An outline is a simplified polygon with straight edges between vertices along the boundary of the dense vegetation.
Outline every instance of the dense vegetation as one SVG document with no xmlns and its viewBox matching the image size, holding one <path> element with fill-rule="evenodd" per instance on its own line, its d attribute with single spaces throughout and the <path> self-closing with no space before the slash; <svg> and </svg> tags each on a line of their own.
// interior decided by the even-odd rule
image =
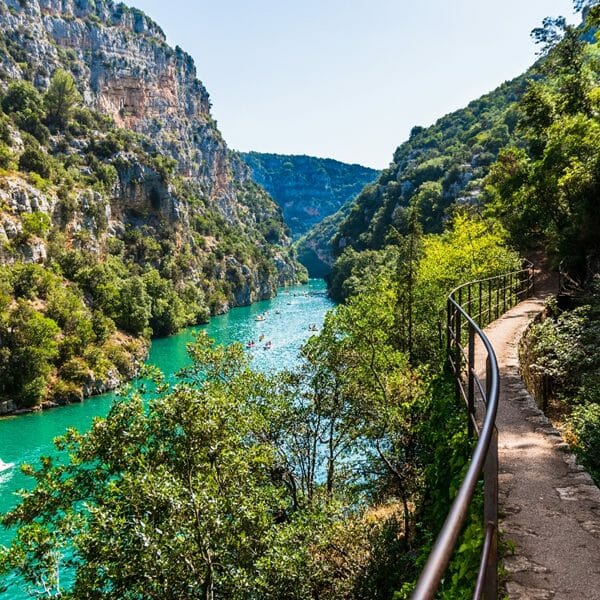
<svg viewBox="0 0 600 600">
<path fill-rule="evenodd" d="M 76 573 L 74 589 L 62 591 L 62 597 L 208 598 L 390 598 L 397 592 L 404 597 L 446 512 L 469 452 L 462 413 L 442 372 L 437 327 L 438 310 L 449 288 L 463 279 L 511 268 L 517 259 L 504 245 L 502 231 L 488 223 L 459 216 L 444 236 L 423 236 L 415 229 L 409 243 L 388 247 L 386 260 L 357 276 L 351 299 L 327 316 L 322 332 L 307 341 L 298 370 L 271 376 L 250 371 L 241 346 L 216 347 L 203 335 L 189 349 L 194 365 L 183 372 L 177 385 L 167 390 L 159 380 L 159 397 L 145 404 L 138 392 L 115 405 L 107 419 L 99 419 L 87 435 L 71 431 L 57 445 L 70 459 L 46 460 L 28 470 L 38 484 L 4 520 L 5 525 L 20 525 L 17 540 L 0 558 L 5 570 L 16 568 L 39 595 L 58 595 L 68 569 Z M 478 563 L 476 536 L 482 526 L 475 512 L 445 586 L 448 598 L 460 598 Z M 488 262 L 474 259 L 482 247 L 487 249 Z"/>
<path fill-rule="evenodd" d="M 396 149 L 393 161 L 374 184 L 368 185 L 352 203 L 331 217 L 328 222 L 318 225 L 299 244 L 299 255 L 319 256 L 335 277 L 339 278 L 334 260 L 345 252 L 381 249 L 393 241 L 396 231 L 405 236 L 409 227 L 409 215 L 413 209 L 417 210 L 421 226 L 426 233 L 438 233 L 444 230 L 455 208 L 479 207 L 485 178 L 500 149 L 520 136 L 516 126 L 519 113 L 516 104 L 527 88 L 527 82 L 534 76 L 528 72 L 474 101 L 465 108 L 445 116 L 429 127 L 414 126 L 409 139 Z"/>
<path fill-rule="evenodd" d="M 72 76 L 57 69 L 45 94 L 26 81 L 12 82 L 0 98 L 0 191 L 0 222 L 7 233 L 0 240 L 0 335 L 2 358 L 0 366 L 0 399 L 10 399 L 19 407 L 32 407 L 47 399 L 61 403 L 76 400 L 114 385 L 134 374 L 151 336 L 169 335 L 190 324 L 205 322 L 211 313 L 223 312 L 228 305 L 249 301 L 242 296 L 250 286 L 246 265 L 254 265 L 266 282 L 276 279 L 273 261 L 277 249 L 264 251 L 270 242 L 276 244 L 285 235 L 283 223 L 267 213 L 259 227 L 263 248 L 244 237 L 175 173 L 176 161 L 153 152 L 150 143 L 141 136 L 115 126 L 109 119 L 83 107 Z M 161 215 L 162 189 L 181 195 L 194 209 L 190 242 L 183 242 L 182 223 L 170 222 Z M 116 186 L 145 186 L 144 177 L 152 181 L 148 205 L 136 202 L 122 208 L 113 200 Z M 250 183 L 239 194 L 248 205 L 262 203 L 264 192 Z M 116 210 L 124 210 L 125 229 L 118 230 L 109 222 Z M 37 356 L 22 370 L 23 356 Z M 15 207 L 13 199 L 26 199 Z"/>
<path fill-rule="evenodd" d="M 550 417 L 558 424 L 565 438 L 576 451 L 582 464 L 589 470 L 596 482 L 600 483 L 600 359 L 597 352 L 600 342 L 600 281 L 596 278 L 593 283 L 576 301 L 577 306 L 565 311 L 559 310 L 555 301 L 549 302 L 544 320 L 533 325 L 528 331 L 521 345 L 521 361 L 526 367 L 526 380 L 538 401 Z"/>
<path fill-rule="evenodd" d="M 442 118 L 431 128 L 414 127 L 409 140 L 396 149 L 393 163 L 382 174 L 376 183 L 365 188 L 354 202 L 331 240 L 334 255 L 339 257 L 333 268 L 332 279 L 340 279 L 340 266 L 345 264 L 353 252 L 376 251 L 393 242 L 395 234 L 406 235 L 411 227 L 411 216 L 416 212 L 419 223 L 426 233 L 442 232 L 456 207 L 473 208 L 479 206 L 484 179 L 499 150 L 514 137 L 517 116 L 513 103 L 525 92 L 527 77 L 523 76 L 503 85 L 495 91 L 469 104 L 467 108 Z M 331 287 L 334 297 L 342 299 L 336 286 Z"/>
<path fill-rule="evenodd" d="M 347 164 L 331 159 L 292 155 L 285 155 L 251 152 L 240 154 L 252 171 L 253 179 L 270 193 L 282 209 L 285 221 L 295 238 L 304 234 L 317 223 L 337 211 L 340 207 L 353 198 L 368 184 L 376 179 L 379 171 L 354 164 Z"/>
<path fill-rule="evenodd" d="M 543 47 L 546 57 L 540 68 L 542 79 L 530 86 L 519 107 L 523 115 L 519 125 L 525 140 L 524 145 L 503 149 L 487 180 L 487 192 L 490 198 L 489 210 L 505 223 L 515 244 L 523 245 L 542 243 L 566 276 L 571 288 L 549 304 L 547 318 L 530 329 L 522 346 L 522 359 L 527 371 L 529 382 L 539 402 L 545 406 L 596 480 L 600 482 L 600 456 L 598 452 L 600 437 L 600 363 L 597 358 L 600 316 L 598 277 L 600 272 L 599 203 L 600 181 L 600 81 L 598 63 L 599 45 L 593 34 L 600 24 L 600 7 L 593 2 L 587 4 L 586 32 L 566 25 L 563 19 L 549 19 L 534 34 Z"/>
</svg>

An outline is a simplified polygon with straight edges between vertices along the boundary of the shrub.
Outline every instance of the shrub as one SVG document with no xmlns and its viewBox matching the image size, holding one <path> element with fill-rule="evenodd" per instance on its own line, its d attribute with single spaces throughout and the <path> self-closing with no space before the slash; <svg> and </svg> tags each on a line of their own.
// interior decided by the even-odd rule
<svg viewBox="0 0 600 600">
<path fill-rule="evenodd" d="M 19 159 L 19 169 L 23 171 L 34 172 L 38 174 L 42 177 L 48 179 L 51 173 L 51 166 L 49 157 L 39 149 L 32 146 L 27 146 Z"/>
<path fill-rule="evenodd" d="M 62 405 L 70 403 L 81 402 L 83 399 L 83 391 L 81 386 L 73 382 L 59 379 L 53 385 L 51 393 L 51 399 L 55 402 Z"/>
<path fill-rule="evenodd" d="M 11 130 L 8 121 L 9 121 L 6 116 L 2 115 L 0 118 L 0 141 L 1 141 L 8 145 L 12 145 L 12 141 Z"/>
<path fill-rule="evenodd" d="M 102 312 L 95 310 L 92 315 L 92 327 L 98 343 L 103 343 L 109 339 L 116 330 L 115 324 L 113 320 L 102 313 Z"/>
<path fill-rule="evenodd" d="M 45 238 L 51 226 L 51 218 L 46 213 L 40 212 L 35 212 L 31 213 L 26 213 L 22 215 L 23 235 L 28 238 L 34 236 L 42 238 Z"/>
<path fill-rule="evenodd" d="M 38 141 L 43 144 L 47 143 L 50 136 L 49 131 L 45 125 L 41 121 L 39 117 L 30 111 L 27 111 L 22 113 L 16 113 L 14 117 L 15 122 L 21 130 L 30 134 Z"/>
<path fill-rule="evenodd" d="M 108 358 L 114 365 L 118 369 L 119 373 L 126 377 L 131 377 L 134 373 L 134 360 L 130 353 L 118 343 L 109 342 L 104 345 L 104 350 Z"/>
<path fill-rule="evenodd" d="M 576 439 L 575 445 L 575 449 L 584 464 L 589 470 L 596 482 L 600 481 L 600 404 L 589 404 L 575 407 L 570 415 L 569 422 Z"/>
<path fill-rule="evenodd" d="M 6 94 L 2 100 L 2 108 L 6 114 L 23 113 L 29 113 L 41 120 L 44 113 L 42 98 L 38 91 L 31 83 L 24 81 L 20 81 L 15 83 L 10 84 Z"/>
<path fill-rule="evenodd" d="M 14 166 L 13 159 L 13 154 L 5 143 L 0 142 L 0 168 L 5 169 L 9 169 Z"/>
<path fill-rule="evenodd" d="M 117 183 L 118 179 L 118 174 L 116 168 L 112 165 L 99 162 L 93 166 L 93 169 L 97 179 L 102 186 L 105 190 L 109 190 Z"/>
<path fill-rule="evenodd" d="M 72 382 L 76 384 L 83 384 L 90 380 L 91 370 L 85 359 L 79 357 L 75 357 L 70 359 L 62 365 L 59 371 L 60 378 L 65 381 Z"/>
</svg>

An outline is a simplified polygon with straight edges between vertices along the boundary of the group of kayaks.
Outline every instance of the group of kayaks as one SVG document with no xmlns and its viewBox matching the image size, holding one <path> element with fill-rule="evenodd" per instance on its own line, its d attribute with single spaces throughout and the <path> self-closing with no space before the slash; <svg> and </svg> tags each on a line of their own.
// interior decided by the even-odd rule
<svg viewBox="0 0 600 600">
<path fill-rule="evenodd" d="M 253 349 L 257 347 L 264 339 L 264 335 L 262 333 L 259 337 L 258 344 L 253 340 L 249 340 L 246 344 L 246 349 Z M 258 314 L 253 319 L 258 322 L 266 321 L 268 315 L 268 311 L 263 312 Z M 317 332 L 318 328 L 315 323 L 311 323 L 308 327 L 309 332 Z M 263 350 L 268 350 L 272 348 L 272 342 L 268 339 L 263 346 Z M 275 313 L 280 314 L 280 310 L 276 310 Z M 308 294 L 306 293 L 303 295 L 308 296 Z M 292 304 L 289 301 L 288 304 Z"/>
<path fill-rule="evenodd" d="M 248 349 L 252 349 L 258 346 L 254 340 L 251 340 L 246 343 L 246 348 Z M 271 349 L 273 343 L 269 340 L 267 340 L 264 345 L 263 348 L 265 350 Z M 259 337 L 259 343 L 263 342 L 264 337 L 263 333 Z"/>
</svg>

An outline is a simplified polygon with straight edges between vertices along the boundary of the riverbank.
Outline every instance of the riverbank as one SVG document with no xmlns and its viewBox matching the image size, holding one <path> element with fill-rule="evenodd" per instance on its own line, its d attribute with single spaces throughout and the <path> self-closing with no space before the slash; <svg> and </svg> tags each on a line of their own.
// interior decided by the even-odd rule
<svg viewBox="0 0 600 600">
<path fill-rule="evenodd" d="M 7 399 L 0 401 L 0 419 L 39 412 L 72 404 L 80 403 L 90 398 L 113 391 L 136 378 L 140 371 L 142 365 L 149 355 L 151 340 L 136 337 L 117 332 L 106 345 L 110 349 L 112 361 L 109 366 L 101 365 L 98 371 L 93 370 L 82 361 L 80 357 L 74 357 L 65 365 L 70 368 L 67 380 L 60 378 L 58 372 L 52 376 L 45 398 L 33 406 L 20 406 L 15 399 Z"/>
<path fill-rule="evenodd" d="M 281 289 L 275 298 L 259 302 L 247 307 L 237 307 L 225 314 L 212 318 L 208 324 L 187 329 L 177 335 L 153 340 L 146 363 L 158 367 L 169 381 L 173 381 L 175 373 L 190 363 L 185 346 L 193 341 L 196 331 L 203 330 L 218 344 L 229 344 L 236 341 L 245 344 L 252 339 L 258 340 L 262 334 L 264 341 L 271 340 L 271 348 L 266 350 L 262 343 L 250 351 L 252 368 L 265 372 L 271 372 L 293 367 L 298 364 L 300 347 L 314 332 L 310 332 L 310 325 L 316 323 L 320 329 L 326 312 L 335 305 L 326 295 L 326 287 L 323 280 L 312 280 L 307 284 Z M 105 416 L 109 411 L 116 397 L 113 392 L 89 398 L 83 402 L 64 406 L 59 410 L 48 410 L 0 419 L 0 458 L 7 463 L 14 463 L 14 468 L 0 473 L 0 514 L 8 512 L 18 501 L 17 490 L 31 488 L 32 480 L 21 473 L 19 465 L 23 463 L 38 464 L 41 456 L 55 456 L 57 452 L 52 441 L 70 426 L 82 432 L 90 428 L 94 418 Z M 17 584 L 2 581 L 8 588 L 4 591 L 0 590 L 0 600 L 25 600 L 30 597 Z M 0 545 L 7 545 L 13 537 L 12 531 L 0 529 Z M 267 312 L 265 321 L 256 321 L 255 316 Z"/>
<path fill-rule="evenodd" d="M 319 294 L 326 298 L 326 290 L 323 280 L 312 280 L 307 283 L 279 289 L 275 297 L 245 306 L 230 307 L 227 311 L 211 317 L 209 322 L 186 328 L 174 335 L 150 340 L 130 336 L 118 331 L 111 343 L 116 352 L 120 353 L 119 360 L 115 361 L 120 367 L 106 369 L 104 373 L 99 374 L 89 369 L 79 369 L 72 381 L 65 383 L 54 377 L 46 397 L 38 404 L 29 407 L 19 406 L 15 399 L 0 399 L 0 419 L 41 412 L 87 401 L 91 398 L 114 391 L 134 380 L 138 375 L 143 364 L 149 357 L 151 346 L 182 335 L 187 336 L 186 332 L 209 328 L 213 320 L 225 317 L 232 311 L 266 305 L 268 305 L 281 295 L 287 299 L 297 297 L 293 294 Z M 244 343 L 252 338 L 238 339 L 233 336 L 232 340 Z M 284 307 L 277 308 L 280 314 Z M 77 366 L 77 357 L 72 361 Z M 260 345 L 255 350 L 262 349 Z M 268 349 L 273 349 L 271 344 Z"/>
</svg>

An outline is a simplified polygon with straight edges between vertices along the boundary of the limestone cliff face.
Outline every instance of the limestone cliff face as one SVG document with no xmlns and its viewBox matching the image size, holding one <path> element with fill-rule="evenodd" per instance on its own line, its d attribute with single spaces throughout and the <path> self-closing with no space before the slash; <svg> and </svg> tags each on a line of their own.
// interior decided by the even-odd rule
<svg viewBox="0 0 600 600">
<path fill-rule="evenodd" d="M 118 179 L 107 199 L 92 198 L 86 203 L 86 195 L 80 192 L 72 223 L 66 227 L 67 232 L 92 225 L 86 248 L 101 253 L 109 237 L 122 237 L 130 227 L 144 227 L 149 234 L 159 238 L 159 229 L 170 228 L 176 246 L 186 247 L 196 260 L 188 276 L 211 288 L 206 273 L 212 281 L 227 280 L 231 292 L 218 310 L 272 296 L 276 286 L 297 278 L 297 266 L 288 254 L 290 244 L 279 208 L 268 195 L 251 181 L 249 169 L 236 154 L 229 151 L 210 113 L 209 95 L 197 76 L 193 59 L 179 48 L 169 47 L 159 26 L 142 12 L 108 0 L 3 0 L 0 4 L 0 86 L 4 88 L 13 80 L 28 79 L 41 91 L 46 89 L 55 70 L 59 67 L 72 73 L 87 106 L 111 117 L 117 126 L 142 135 L 141 144 L 149 155 L 174 159 L 177 185 L 167 182 L 155 165 L 142 163 L 136 156 L 115 153 L 106 160 L 117 169 Z M 229 255 L 227 249 L 219 252 L 212 273 L 203 260 L 218 244 L 218 234 L 205 226 L 203 248 L 199 247 L 192 223 L 212 212 L 219 214 L 231 238 L 245 239 L 259 248 L 255 258 L 246 260 Z M 8 203 L 16 206 L 5 217 L 0 236 L 12 240 L 19 232 L 19 212 L 43 210 L 56 220 L 55 200 L 51 190 L 37 208 L 30 205 L 41 193 L 8 179 L 3 186 Z M 95 231 L 88 214 L 101 212 L 108 224 L 104 231 Z M 30 242 L 30 260 L 43 261 L 45 249 L 32 249 Z M 84 154 L 86 141 L 79 140 L 79 148 L 72 140 L 68 152 Z M 236 262 L 236 275 L 232 276 L 231 258 Z M 272 265 L 271 269 L 258 268 L 265 261 Z M 277 223 L 277 235 L 273 234 L 272 223 Z M 265 236 L 265 229 L 272 231 L 268 240 Z"/>
<path fill-rule="evenodd" d="M 32 72 L 35 84 L 43 88 L 48 85 L 50 76 L 57 67 L 66 67 L 73 72 L 88 104 L 112 117 L 118 125 L 150 136 L 161 152 L 177 159 L 180 174 L 195 180 L 209 198 L 222 205 L 223 211 L 234 219 L 237 215 L 232 171 L 244 178 L 248 173 L 232 166 L 227 147 L 211 118 L 208 92 L 196 76 L 193 59 L 179 48 L 174 50 L 167 45 L 162 30 L 143 13 L 108 1 L 96 0 L 28 0 L 24 3 L 14 0 L 7 0 L 0 21 L 0 29 L 5 37 L 21 47 L 27 58 L 27 69 Z M 13 77 L 19 78 L 25 75 L 23 68 L 5 56 L 0 65 Z"/>
<path fill-rule="evenodd" d="M 250 166 L 254 180 L 268 191 L 282 208 L 285 219 L 295 237 L 300 237 L 325 218 L 334 213 L 345 203 L 354 198 L 367 185 L 377 178 L 379 171 L 356 164 L 349 164 L 330 159 L 299 155 L 285 155 L 250 152 L 241 155 L 246 163 Z"/>
</svg>

